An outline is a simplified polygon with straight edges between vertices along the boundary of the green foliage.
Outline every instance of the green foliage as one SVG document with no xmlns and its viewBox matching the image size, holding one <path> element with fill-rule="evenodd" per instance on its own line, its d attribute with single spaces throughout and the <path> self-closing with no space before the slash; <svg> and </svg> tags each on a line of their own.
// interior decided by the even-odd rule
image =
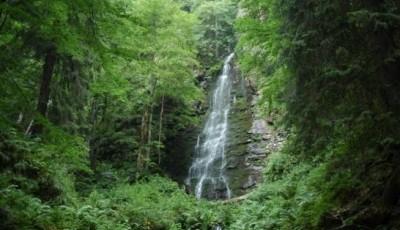
<svg viewBox="0 0 400 230">
<path fill-rule="evenodd" d="M 212 29 L 201 26 L 212 22 L 199 16 L 212 17 L 212 12 L 206 15 L 189 12 L 179 1 L 168 0 L 68 1 L 33 0 L 29 1 L 4 1 L 0 3 L 0 47 L 3 51 L 0 56 L 0 180 L 0 229 L 209 229 L 226 222 L 229 217 L 224 207 L 216 207 L 209 203 L 195 200 L 170 180 L 147 175 L 156 172 L 163 175 L 158 165 L 166 155 L 163 143 L 169 138 L 173 138 L 181 131 L 198 123 L 199 118 L 195 116 L 195 102 L 203 99 L 203 92 L 196 86 L 194 71 L 203 60 L 198 60 L 200 41 L 195 35 L 205 36 Z M 223 37 L 217 41 L 207 40 L 208 43 L 218 43 L 219 51 L 226 52 L 233 38 L 232 24 L 234 13 L 234 6 L 226 0 L 216 4 L 227 9 L 219 9 L 218 30 Z M 46 67 L 49 63 L 47 58 L 50 51 L 54 52 L 54 68 L 47 82 L 43 81 Z M 37 109 L 45 83 L 49 84 L 45 92 L 49 94 L 44 113 Z M 183 2 L 189 6 L 214 5 L 210 2 Z M 41 132 L 31 131 L 36 124 L 41 124 Z M 143 168 L 139 167 L 140 159 L 144 161 Z"/>
<path fill-rule="evenodd" d="M 193 70 L 198 64 L 196 57 L 196 43 L 193 31 L 198 22 L 195 15 L 181 10 L 181 5 L 172 0 L 132 1 L 59 1 L 36 0 L 28 2 L 1 2 L 2 35 L 0 45 L 6 50 L 0 57 L 2 61 L 0 71 L 2 80 L 0 105 L 2 109 L 2 123 L 15 128 L 20 132 L 30 133 L 32 124 L 48 122 L 42 117 L 38 117 L 36 109 L 38 91 L 41 90 L 41 83 L 36 76 L 41 76 L 47 50 L 55 49 L 57 59 L 52 79 L 50 83 L 50 95 L 46 117 L 52 124 L 62 128 L 67 132 L 84 138 L 89 144 L 92 166 L 99 160 L 133 160 L 144 145 L 152 152 L 162 149 L 165 139 L 172 137 L 181 130 L 197 122 L 194 112 L 194 102 L 202 97 L 202 93 L 195 84 Z M 160 111 L 163 103 L 162 98 L 166 98 L 166 108 L 162 116 Z M 141 120 L 146 115 L 151 117 L 144 127 Z M 145 128 L 149 133 L 149 137 L 145 144 L 143 134 Z M 149 162 L 157 160 L 152 158 Z"/>
<path fill-rule="evenodd" d="M 47 138 L 45 142 L 38 139 L 32 140 L 17 134 L 14 129 L 5 130 L 1 132 L 2 142 L 1 149 L 2 181 L 1 186 L 6 188 L 9 183 L 17 186 L 27 192 L 37 194 L 45 199 L 52 199 L 58 196 L 62 199 L 65 198 L 71 200 L 75 198 L 74 178 L 73 173 L 89 173 L 91 172 L 88 166 L 87 155 L 87 147 L 81 138 L 65 134 L 62 130 L 54 127 L 49 127 L 51 137 Z"/>
<path fill-rule="evenodd" d="M 11 228 L 28 229 L 37 227 L 41 229 L 86 229 L 90 228 L 101 229 L 190 229 L 209 229 L 217 224 L 225 221 L 222 208 L 214 209 L 213 205 L 200 201 L 184 193 L 174 182 L 158 177 L 153 177 L 147 182 L 142 182 L 134 185 L 122 184 L 117 186 L 108 192 L 100 192 L 94 191 L 86 198 L 73 205 L 69 204 L 46 204 L 14 187 L 10 187 L 0 190 L 2 197 L 0 204 L 6 212 L 8 217 L 2 226 Z"/>
<path fill-rule="evenodd" d="M 238 50 L 240 66 L 256 83 L 261 94 L 261 110 L 283 114 L 290 136 L 283 150 L 268 157 L 264 182 L 249 201 L 241 207 L 236 222 L 232 225 L 232 229 L 331 229 L 338 228 L 361 229 L 367 228 L 380 229 L 398 228 L 397 217 L 394 210 L 398 205 L 398 171 L 396 165 L 400 162 L 397 156 L 400 124 L 399 115 L 399 85 L 395 79 L 399 74 L 399 21 L 393 20 L 399 16 L 400 5 L 393 1 L 358 1 L 352 2 L 334 1 L 270 1 L 244 0 L 241 3 L 243 14 L 236 25 L 240 35 Z"/>
<path fill-rule="evenodd" d="M 330 211 L 338 205 L 338 198 L 336 194 L 345 190 L 357 184 L 352 178 L 350 172 L 340 172 L 332 175 L 328 168 L 326 163 L 309 163 L 296 158 L 290 154 L 291 149 L 284 149 L 283 151 L 273 153 L 270 157 L 267 167 L 264 173 L 265 180 L 263 185 L 255 191 L 250 200 L 241 207 L 242 211 L 237 214 L 237 221 L 232 225 L 232 229 L 320 229 L 323 220 Z"/>
<path fill-rule="evenodd" d="M 196 30 L 197 39 L 199 43 L 199 54 L 202 65 L 206 68 L 211 68 L 214 64 L 219 62 L 229 53 L 233 51 L 233 46 L 235 43 L 235 37 L 233 25 L 237 12 L 237 8 L 234 1 L 228 0 L 219 0 L 217 1 L 204 1 L 194 7 L 194 14 L 200 19 L 200 23 Z"/>
<path fill-rule="evenodd" d="M 143 131 L 143 119 L 147 119 L 146 114 L 161 120 L 162 126 L 175 125 L 173 129 L 164 129 L 161 133 L 160 147 L 167 137 L 175 135 L 177 131 L 196 122 L 190 115 L 193 110 L 193 102 L 201 96 L 201 92 L 195 85 L 192 70 L 197 64 L 195 57 L 195 43 L 192 31 L 197 19 L 192 15 L 181 10 L 179 5 L 172 1 L 158 0 L 151 1 L 121 1 L 115 8 L 125 14 L 118 17 L 113 16 L 114 22 L 104 21 L 106 32 L 105 38 L 108 43 L 107 47 L 114 47 L 103 58 L 104 65 L 99 77 L 94 82 L 91 89 L 94 98 L 92 111 L 96 113 L 97 118 L 91 128 L 93 133 L 93 144 L 98 150 L 97 154 L 100 159 L 104 158 L 133 159 L 140 151 L 138 143 L 146 144 L 148 148 L 154 149 L 152 143 L 156 141 L 156 136 L 144 143 L 140 136 Z M 149 133 L 158 131 L 159 122 L 154 119 L 144 126 Z M 163 97 L 167 98 L 168 108 L 163 117 L 159 117 Z M 116 22 L 124 26 L 118 27 L 113 27 Z M 131 126 L 128 130 L 127 125 Z M 151 161 L 156 159 L 147 159 Z"/>
<path fill-rule="evenodd" d="M 0 170 L 0 229 L 212 229 L 218 224 L 227 229 L 385 229 L 398 228 L 398 208 L 400 189 L 399 151 L 400 147 L 400 101 L 398 77 L 400 73 L 400 4 L 396 1 L 386 1 L 242 0 L 238 11 L 234 0 L 137 0 L 99 1 L 33 0 L 29 1 L 1 1 L 0 6 Z M 241 70 L 260 95 L 258 107 L 263 114 L 273 118 L 282 118 L 289 136 L 284 149 L 268 156 L 263 182 L 249 199 L 240 205 L 222 205 L 195 200 L 170 180 L 148 175 L 156 172 L 162 174 L 158 164 L 167 156 L 164 143 L 186 128 L 198 123 L 194 105 L 204 97 L 195 82 L 194 73 L 200 71 L 208 78 L 220 70 L 222 57 L 232 50 L 236 40 L 235 29 L 239 32 L 236 50 Z M 54 51 L 54 68 L 47 83 L 39 80 L 49 63 L 46 57 Z M 45 112 L 36 109 L 43 87 L 49 95 Z M 42 132 L 32 132 L 32 124 L 42 124 Z"/>
<path fill-rule="evenodd" d="M 236 22 L 235 26 L 239 33 L 239 41 L 236 47 L 236 51 L 239 57 L 239 65 L 241 70 L 254 85 L 256 85 L 260 92 L 259 107 L 263 113 L 278 119 L 286 112 L 286 92 L 291 80 L 291 71 L 281 59 L 283 54 L 281 49 L 287 41 L 285 37 L 281 35 L 279 31 L 281 23 L 278 17 L 279 8 L 271 1 L 261 2 L 244 1 L 240 2 L 242 14 Z"/>
</svg>

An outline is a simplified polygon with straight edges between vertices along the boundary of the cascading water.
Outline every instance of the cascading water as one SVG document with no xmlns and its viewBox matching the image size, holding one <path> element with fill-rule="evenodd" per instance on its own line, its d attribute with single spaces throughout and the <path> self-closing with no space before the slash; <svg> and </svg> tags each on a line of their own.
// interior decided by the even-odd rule
<svg viewBox="0 0 400 230">
<path fill-rule="evenodd" d="M 227 179 L 224 174 L 226 162 L 225 157 L 225 146 L 227 137 L 228 121 L 228 117 L 230 108 L 232 80 L 231 62 L 234 56 L 233 52 L 225 60 L 223 70 L 217 81 L 210 105 L 210 110 L 203 130 L 198 137 L 195 149 L 195 158 L 189 170 L 189 175 L 187 179 L 187 183 L 194 192 L 197 198 L 220 199 L 228 199 L 232 196 Z"/>
</svg>

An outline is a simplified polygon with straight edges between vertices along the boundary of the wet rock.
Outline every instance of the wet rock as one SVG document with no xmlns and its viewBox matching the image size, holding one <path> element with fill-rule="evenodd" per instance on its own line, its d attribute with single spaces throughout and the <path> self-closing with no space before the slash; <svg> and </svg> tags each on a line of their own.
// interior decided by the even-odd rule
<svg viewBox="0 0 400 230">
<path fill-rule="evenodd" d="M 258 119 L 253 121 L 252 126 L 249 132 L 251 134 L 264 134 L 268 132 L 267 123 L 265 120 L 261 119 Z"/>
<path fill-rule="evenodd" d="M 218 181 L 218 183 L 216 183 L 215 188 L 216 191 L 225 192 L 227 191 L 227 189 L 226 185 L 224 181 Z"/>
<path fill-rule="evenodd" d="M 274 124 L 273 120 L 271 119 L 273 118 L 269 118 L 266 120 L 268 125 L 273 126 Z"/>
<path fill-rule="evenodd" d="M 251 165 L 253 166 L 249 167 L 250 170 L 257 173 L 261 173 L 263 169 L 263 166 L 259 166 Z"/>
<path fill-rule="evenodd" d="M 269 134 L 264 134 L 263 136 L 262 134 L 262 139 L 265 140 L 269 140 L 273 137 Z"/>
<path fill-rule="evenodd" d="M 252 139 L 240 140 L 244 138 L 240 138 L 240 136 L 236 136 L 236 138 L 240 141 L 236 142 L 232 141 L 232 140 L 227 142 L 230 142 L 227 144 L 228 148 L 231 147 L 243 145 L 248 145 L 246 144 L 252 143 L 253 140 Z"/>
<path fill-rule="evenodd" d="M 255 161 L 259 161 L 265 159 L 265 156 L 261 155 L 251 155 L 246 157 L 246 162 Z"/>
<path fill-rule="evenodd" d="M 255 177 L 252 175 L 250 175 L 245 183 L 241 186 L 243 190 L 244 189 L 248 189 L 255 186 L 257 183 Z"/>
<path fill-rule="evenodd" d="M 251 106 L 254 107 L 258 104 L 257 103 L 258 98 L 257 97 L 253 97 L 252 101 L 251 102 Z"/>
<path fill-rule="evenodd" d="M 184 183 L 184 182 L 187 177 L 189 168 L 191 164 L 192 160 L 192 156 L 194 152 L 194 147 L 196 144 L 198 136 L 201 130 L 200 127 L 195 127 L 193 128 L 189 128 L 180 132 L 173 138 L 166 140 L 166 147 L 167 153 L 169 157 L 164 158 L 162 165 L 163 170 L 167 172 L 169 176 L 180 183 Z"/>
<path fill-rule="evenodd" d="M 248 152 L 251 154 L 260 155 L 264 155 L 268 152 L 266 148 L 265 149 L 265 145 L 258 143 L 252 143 L 248 145 Z"/>
<path fill-rule="evenodd" d="M 239 163 L 239 159 L 235 158 L 231 158 L 230 160 L 229 158 L 227 165 L 226 164 L 226 169 L 234 169 L 238 167 Z"/>
</svg>

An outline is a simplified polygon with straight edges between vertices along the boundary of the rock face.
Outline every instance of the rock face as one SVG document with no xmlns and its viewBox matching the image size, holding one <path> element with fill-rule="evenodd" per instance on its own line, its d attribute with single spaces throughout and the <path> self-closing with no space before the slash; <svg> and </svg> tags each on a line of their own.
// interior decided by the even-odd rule
<svg viewBox="0 0 400 230">
<path fill-rule="evenodd" d="M 166 153 L 168 157 L 165 157 L 162 162 L 162 168 L 172 179 L 176 180 L 179 184 L 183 184 L 188 174 L 189 168 L 192 162 L 192 155 L 194 151 L 194 146 L 196 145 L 198 133 L 201 131 L 201 127 L 193 127 L 185 130 L 181 132 L 173 139 L 167 140 L 166 145 L 167 153 Z"/>
<path fill-rule="evenodd" d="M 231 113 L 229 119 L 228 144 L 226 151 L 227 164 L 226 171 L 233 196 L 239 196 L 244 194 L 250 189 L 256 186 L 256 184 L 260 181 L 262 168 L 259 163 L 267 156 L 261 143 L 255 141 L 253 132 L 256 133 L 264 134 L 266 127 L 263 127 L 263 122 L 253 120 L 253 112 L 251 102 L 254 95 L 252 95 L 246 82 L 237 71 L 235 75 L 235 82 L 232 95 L 233 99 Z"/>
<path fill-rule="evenodd" d="M 246 159 L 249 155 L 248 146 L 253 143 L 249 131 L 252 125 L 252 113 L 251 106 L 249 102 L 251 100 L 251 96 L 248 92 L 245 81 L 236 70 L 235 72 L 231 95 L 232 96 L 231 109 L 229 116 L 229 121 L 226 151 L 225 152 L 225 156 L 227 161 L 226 170 L 228 181 L 233 196 L 243 195 L 246 191 L 248 189 L 255 186 L 257 180 L 250 165 L 246 165 Z"/>
<path fill-rule="evenodd" d="M 236 71 L 232 95 L 232 106 L 229 120 L 228 143 L 225 154 L 227 160 L 226 171 L 233 196 L 240 196 L 247 193 L 257 185 L 262 180 L 262 172 L 265 160 L 268 155 L 282 146 L 284 139 L 272 126 L 272 122 L 257 116 L 256 107 L 257 96 L 248 82 Z"/>
</svg>

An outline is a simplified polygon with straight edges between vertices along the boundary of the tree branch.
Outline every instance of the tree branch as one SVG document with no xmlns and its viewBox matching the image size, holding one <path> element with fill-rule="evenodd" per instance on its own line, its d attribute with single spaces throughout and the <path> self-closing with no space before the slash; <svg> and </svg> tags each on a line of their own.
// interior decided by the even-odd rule
<svg viewBox="0 0 400 230">
<path fill-rule="evenodd" d="M 7 15 L 6 13 L 0 25 L 0 32 L 1 32 L 6 23 L 8 17 L 8 13 Z M 2 13 L 2 11 L 0 14 L 0 18 Z"/>
</svg>

